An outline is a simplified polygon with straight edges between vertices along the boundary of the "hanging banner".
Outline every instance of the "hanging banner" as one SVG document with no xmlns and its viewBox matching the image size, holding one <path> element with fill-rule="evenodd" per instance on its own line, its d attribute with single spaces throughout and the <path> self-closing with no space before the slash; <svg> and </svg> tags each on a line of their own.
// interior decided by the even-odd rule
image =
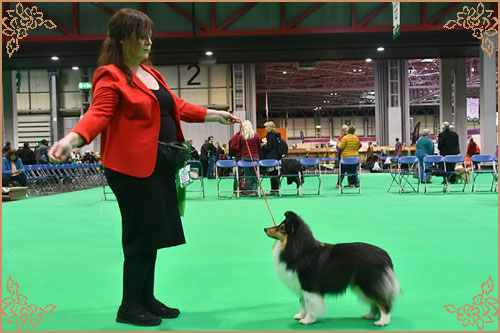
<svg viewBox="0 0 500 333">
<path fill-rule="evenodd" d="M 393 12 L 393 40 L 397 38 L 400 34 L 400 2 L 392 2 Z"/>
</svg>

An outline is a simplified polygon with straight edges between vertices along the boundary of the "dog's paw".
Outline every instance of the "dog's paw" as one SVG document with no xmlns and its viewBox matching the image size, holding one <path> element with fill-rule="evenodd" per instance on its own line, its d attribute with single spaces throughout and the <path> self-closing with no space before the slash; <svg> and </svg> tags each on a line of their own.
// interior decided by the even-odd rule
<svg viewBox="0 0 500 333">
<path fill-rule="evenodd" d="M 377 316 L 378 315 L 371 312 L 368 313 L 362 315 L 363 320 L 364 319 L 375 319 Z"/>
<path fill-rule="evenodd" d="M 297 313 L 294 317 L 293 315 L 293 319 L 297 319 L 298 320 L 304 318 L 304 313 L 302 312 Z"/>
<path fill-rule="evenodd" d="M 381 326 L 385 326 L 390 323 L 389 322 L 389 321 L 381 319 L 379 320 L 374 322 L 374 325 L 381 327 Z"/>
<path fill-rule="evenodd" d="M 300 323 L 304 325 L 312 324 L 312 323 L 316 322 L 316 318 L 310 316 L 306 316 L 305 318 L 299 320 Z"/>
</svg>

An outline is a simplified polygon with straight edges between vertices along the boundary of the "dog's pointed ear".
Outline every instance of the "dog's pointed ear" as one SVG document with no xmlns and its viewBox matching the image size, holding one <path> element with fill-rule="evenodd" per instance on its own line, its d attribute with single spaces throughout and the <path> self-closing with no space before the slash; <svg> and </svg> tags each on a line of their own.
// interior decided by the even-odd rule
<svg viewBox="0 0 500 333">
<path fill-rule="evenodd" d="M 297 219 L 297 215 L 293 212 L 292 211 L 288 211 L 285 213 L 286 221 L 286 226 L 289 232 L 294 232 Z"/>
</svg>

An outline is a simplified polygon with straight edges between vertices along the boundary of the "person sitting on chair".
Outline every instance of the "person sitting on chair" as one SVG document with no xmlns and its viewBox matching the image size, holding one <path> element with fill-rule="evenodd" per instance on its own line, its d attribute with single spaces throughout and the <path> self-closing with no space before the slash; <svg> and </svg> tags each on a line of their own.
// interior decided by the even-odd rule
<svg viewBox="0 0 500 333">
<path fill-rule="evenodd" d="M 2 159 L 2 185 L 5 187 L 15 185 L 16 181 L 20 186 L 27 187 L 27 179 L 26 175 L 24 171 L 24 166 L 21 160 L 18 156 L 16 150 L 11 149 L 6 152 L 4 157 Z"/>
</svg>

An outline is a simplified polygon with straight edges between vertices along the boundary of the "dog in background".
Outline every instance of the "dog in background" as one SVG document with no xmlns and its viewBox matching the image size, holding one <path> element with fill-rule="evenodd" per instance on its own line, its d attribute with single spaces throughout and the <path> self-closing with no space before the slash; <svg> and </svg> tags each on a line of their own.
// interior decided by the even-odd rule
<svg viewBox="0 0 500 333">
<path fill-rule="evenodd" d="M 469 183 L 470 177 L 470 169 L 466 168 L 462 163 L 457 163 L 455 166 L 455 172 L 457 172 L 455 175 L 457 182 L 462 183 Z"/>
<path fill-rule="evenodd" d="M 324 296 L 328 294 L 343 294 L 349 286 L 357 291 L 364 300 L 368 301 L 371 307 L 369 312 L 361 316 L 366 319 L 376 319 L 380 313 L 380 318 L 373 323 L 378 326 L 385 326 L 390 322 L 391 310 L 394 301 L 400 291 L 400 286 L 393 269 L 393 265 L 390 257 L 383 249 L 366 243 L 350 243 L 332 244 L 322 243 L 316 240 L 306 223 L 294 212 L 288 211 L 285 215 L 285 219 L 278 226 L 265 228 L 265 233 L 270 237 L 276 239 L 272 252 L 276 271 L 279 278 L 286 286 L 299 296 L 301 306 L 299 313 L 294 316 L 302 324 L 310 324 L 315 322 L 318 316 L 324 313 L 325 309 Z"/>
</svg>

